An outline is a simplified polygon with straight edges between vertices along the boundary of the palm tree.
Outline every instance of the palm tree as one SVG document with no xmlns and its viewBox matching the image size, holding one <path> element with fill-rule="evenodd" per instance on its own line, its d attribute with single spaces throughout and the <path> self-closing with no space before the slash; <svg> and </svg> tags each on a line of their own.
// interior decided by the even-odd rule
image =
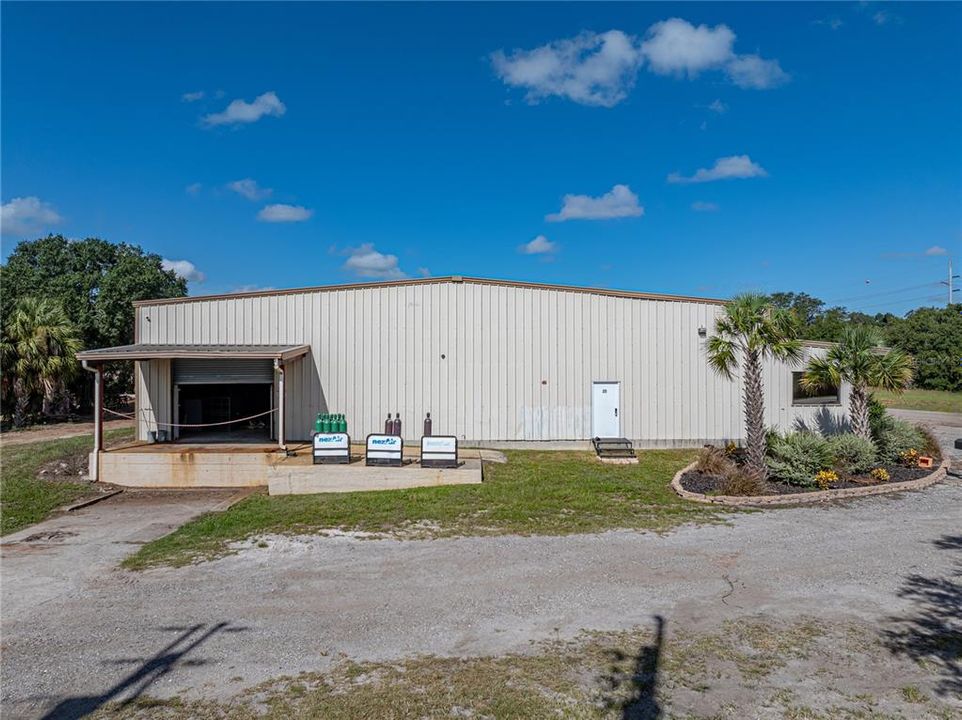
<svg viewBox="0 0 962 720">
<path fill-rule="evenodd" d="M 749 293 L 736 297 L 726 304 L 723 315 L 715 321 L 715 334 L 708 339 L 707 346 L 708 360 L 713 369 L 731 380 L 737 367 L 742 364 L 744 378 L 743 393 L 746 439 L 746 468 L 763 480 L 768 476 L 765 461 L 764 392 L 762 373 L 762 362 L 769 357 L 795 363 L 799 362 L 802 356 L 801 343 L 797 338 L 798 330 L 796 317 L 786 310 L 775 308 L 765 296 Z"/>
<path fill-rule="evenodd" d="M 913 362 L 912 357 L 898 349 L 887 350 L 882 346 L 883 336 L 878 328 L 866 325 L 852 325 L 843 329 L 840 341 L 826 352 L 823 357 L 815 357 L 810 360 L 801 380 L 802 389 L 816 391 L 828 387 L 839 387 L 843 381 L 850 383 L 849 410 L 852 432 L 861 437 L 870 439 L 869 413 L 870 387 L 876 387 L 901 393 L 912 380 Z"/>
<path fill-rule="evenodd" d="M 75 355 L 82 345 L 75 328 L 59 304 L 49 299 L 25 297 L 19 300 L 13 310 L 4 329 L 1 350 L 3 368 L 14 397 L 14 423 L 18 426 L 25 424 L 28 414 L 39 394 L 42 401 L 42 411 L 49 414 L 55 401 L 62 395 L 65 382 L 73 377 L 77 370 Z"/>
</svg>

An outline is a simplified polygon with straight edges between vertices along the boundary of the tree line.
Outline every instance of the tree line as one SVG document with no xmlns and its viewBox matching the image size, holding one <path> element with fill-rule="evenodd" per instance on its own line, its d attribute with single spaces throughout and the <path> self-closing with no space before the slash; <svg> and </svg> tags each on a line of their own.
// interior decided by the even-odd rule
<svg viewBox="0 0 962 720">
<path fill-rule="evenodd" d="M 801 326 L 800 335 L 806 339 L 836 342 L 841 341 L 847 328 L 857 326 L 877 328 L 883 343 L 890 348 L 896 348 L 912 356 L 915 364 L 913 382 L 914 387 L 957 392 L 962 391 L 962 304 L 954 304 L 939 308 L 929 307 L 914 309 L 902 317 L 888 312 L 870 315 L 837 306 L 829 307 L 821 300 L 805 293 L 779 292 L 766 296 L 773 306 L 791 312 Z"/>
<path fill-rule="evenodd" d="M 0 341 L 2 372 L 0 403 L 4 423 L 22 426 L 45 419 L 61 418 L 87 411 L 92 397 L 91 373 L 81 372 L 74 356 L 77 351 L 132 343 L 134 323 L 133 300 L 186 296 L 186 280 L 163 268 L 161 256 L 127 243 L 113 243 L 95 238 L 74 241 L 57 234 L 43 238 L 19 243 L 0 269 Z M 114 363 L 105 371 L 105 400 L 108 407 L 121 405 L 133 389 L 132 363 Z"/>
</svg>

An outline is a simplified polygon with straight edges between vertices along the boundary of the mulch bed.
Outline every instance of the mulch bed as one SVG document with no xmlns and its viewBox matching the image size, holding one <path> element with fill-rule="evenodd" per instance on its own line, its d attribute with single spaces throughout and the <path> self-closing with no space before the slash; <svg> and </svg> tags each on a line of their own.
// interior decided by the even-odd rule
<svg viewBox="0 0 962 720">
<path fill-rule="evenodd" d="M 841 476 L 838 482 L 830 484 L 829 489 L 840 489 L 889 484 L 919 479 L 932 473 L 937 465 L 932 468 L 907 467 L 899 465 L 882 465 L 890 474 L 890 479 L 885 482 L 878 482 L 867 476 L 855 478 Z M 708 495 L 718 495 L 725 481 L 721 478 L 692 470 L 684 474 L 680 479 L 681 485 L 686 491 Z M 769 490 L 765 495 L 777 495 L 800 494 L 819 491 L 818 486 L 802 487 L 785 483 L 775 478 L 769 478 L 767 483 Z"/>
</svg>

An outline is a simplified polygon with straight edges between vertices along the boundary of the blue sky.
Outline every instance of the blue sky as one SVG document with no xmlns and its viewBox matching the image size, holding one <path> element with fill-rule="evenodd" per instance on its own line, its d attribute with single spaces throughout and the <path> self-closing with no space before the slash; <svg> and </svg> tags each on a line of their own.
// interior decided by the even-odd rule
<svg viewBox="0 0 962 720">
<path fill-rule="evenodd" d="M 4 258 L 19 239 L 52 232 L 136 243 L 176 263 L 195 294 L 406 276 L 458 274 L 724 297 L 747 289 L 804 291 L 866 311 L 903 311 L 939 294 L 949 255 L 962 262 L 962 5 L 956 4 L 306 4 L 65 4 L 5 2 L 2 6 L 2 182 Z"/>
</svg>

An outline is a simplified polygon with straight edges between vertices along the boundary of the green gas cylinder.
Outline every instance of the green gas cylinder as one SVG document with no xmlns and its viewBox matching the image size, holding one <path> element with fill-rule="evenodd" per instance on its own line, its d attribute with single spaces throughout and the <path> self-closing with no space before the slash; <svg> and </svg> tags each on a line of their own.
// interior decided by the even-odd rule
<svg viewBox="0 0 962 720">
<path fill-rule="evenodd" d="M 314 433 L 321 433 L 321 417 L 322 419 L 321 413 L 317 413 L 314 424 Z"/>
<path fill-rule="evenodd" d="M 331 414 L 325 414 L 322 423 L 323 432 L 328 433 L 332 432 L 331 425 L 332 425 L 331 420 Z"/>
<path fill-rule="evenodd" d="M 347 433 L 347 426 L 346 419 L 344 414 L 339 414 L 339 422 L 338 424 L 339 428 L 339 432 L 343 433 Z"/>
</svg>

